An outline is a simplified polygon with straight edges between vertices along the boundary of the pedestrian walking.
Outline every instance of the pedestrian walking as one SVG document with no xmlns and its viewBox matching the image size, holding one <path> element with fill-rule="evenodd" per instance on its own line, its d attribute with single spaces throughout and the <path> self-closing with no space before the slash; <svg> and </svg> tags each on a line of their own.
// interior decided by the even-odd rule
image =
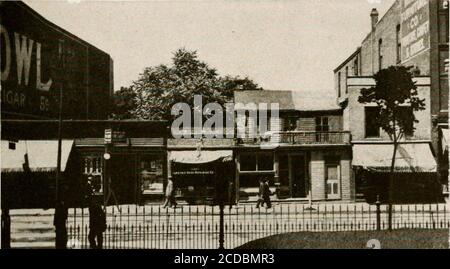
<svg viewBox="0 0 450 269">
<path fill-rule="evenodd" d="M 165 197 L 165 201 L 163 206 L 164 208 L 171 207 L 176 208 L 176 204 L 177 205 L 174 193 L 174 184 L 172 180 L 173 179 L 168 179 L 168 182 L 166 188 Z"/>
<path fill-rule="evenodd" d="M 89 230 L 88 239 L 91 249 L 103 249 L 103 232 L 105 232 L 107 227 L 106 222 L 106 215 L 101 205 L 97 200 L 94 193 L 99 190 L 94 186 L 92 180 L 91 176 L 88 180 L 89 218 Z"/>
<path fill-rule="evenodd" d="M 266 205 L 268 209 L 271 208 L 272 205 L 271 204 L 270 195 L 272 194 L 270 190 L 269 181 L 268 177 L 267 176 L 264 180 L 263 185 L 263 200 Z"/>
<path fill-rule="evenodd" d="M 258 207 L 263 206 L 264 202 L 264 197 L 263 199 L 264 193 L 264 182 L 263 178 L 261 178 L 259 179 L 259 183 L 258 200 L 256 206 L 256 208 L 260 208 Z"/>
</svg>

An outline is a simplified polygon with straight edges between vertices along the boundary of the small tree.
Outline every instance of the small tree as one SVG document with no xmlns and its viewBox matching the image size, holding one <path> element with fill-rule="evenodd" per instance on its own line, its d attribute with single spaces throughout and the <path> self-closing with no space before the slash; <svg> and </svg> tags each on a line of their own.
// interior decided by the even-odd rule
<svg viewBox="0 0 450 269">
<path fill-rule="evenodd" d="M 389 136 L 394 145 L 390 170 L 390 174 L 388 188 L 388 224 L 389 230 L 392 230 L 392 211 L 395 161 L 399 142 L 405 135 L 410 134 L 414 131 L 414 123 L 418 122 L 413 112 L 425 110 L 425 100 L 418 97 L 417 87 L 412 79 L 412 75 L 409 67 L 399 66 L 391 66 L 386 69 L 380 70 L 374 77 L 376 85 L 370 88 L 365 88 L 361 90 L 361 94 L 358 99 L 359 102 L 365 104 L 371 103 L 377 105 L 379 109 L 375 120 L 379 125 Z"/>
</svg>

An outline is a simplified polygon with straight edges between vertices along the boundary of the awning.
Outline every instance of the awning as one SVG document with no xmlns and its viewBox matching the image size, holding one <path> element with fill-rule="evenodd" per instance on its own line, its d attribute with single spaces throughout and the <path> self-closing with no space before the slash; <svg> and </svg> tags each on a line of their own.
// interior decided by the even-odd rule
<svg viewBox="0 0 450 269">
<path fill-rule="evenodd" d="M 28 166 L 32 172 L 45 172 L 56 171 L 57 165 L 57 160 L 58 140 L 28 140 L 26 141 L 22 140 L 15 143 L 15 149 L 9 149 L 9 141 L 1 140 L 1 172 L 24 172 L 23 166 L 26 161 L 26 155 L 28 158 Z M 73 145 L 73 140 L 62 140 L 61 155 L 61 171 L 64 171 Z"/>
<path fill-rule="evenodd" d="M 449 147 L 448 148 L 448 143 L 450 140 L 450 133 L 449 129 L 445 129 L 441 128 L 442 135 L 441 139 L 442 149 L 444 153 Z"/>
<path fill-rule="evenodd" d="M 399 144 L 396 157 L 394 172 L 437 172 L 437 165 L 431 151 L 429 143 L 410 143 L 408 144 Z M 352 166 L 359 166 L 370 171 L 381 172 L 389 172 L 390 170 L 393 152 L 393 144 L 358 144 L 353 146 L 353 155 Z"/>
<path fill-rule="evenodd" d="M 171 161 L 179 163 L 195 164 L 206 163 L 212 162 L 217 160 L 222 159 L 222 161 L 232 161 L 232 154 L 233 154 L 231 150 L 215 150 L 217 151 L 209 150 L 202 150 L 198 151 L 194 150 L 192 151 L 170 151 L 168 154 Z"/>
</svg>

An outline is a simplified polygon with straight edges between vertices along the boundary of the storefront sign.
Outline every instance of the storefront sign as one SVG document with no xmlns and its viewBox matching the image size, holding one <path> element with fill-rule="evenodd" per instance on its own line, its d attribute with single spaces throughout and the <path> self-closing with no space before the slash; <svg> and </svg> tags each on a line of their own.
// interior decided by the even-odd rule
<svg viewBox="0 0 450 269">
<path fill-rule="evenodd" d="M 407 61 L 413 57 L 430 48 L 430 36 L 429 13 L 429 0 L 402 0 L 401 27 L 401 35 L 402 57 L 403 62 Z"/>
</svg>

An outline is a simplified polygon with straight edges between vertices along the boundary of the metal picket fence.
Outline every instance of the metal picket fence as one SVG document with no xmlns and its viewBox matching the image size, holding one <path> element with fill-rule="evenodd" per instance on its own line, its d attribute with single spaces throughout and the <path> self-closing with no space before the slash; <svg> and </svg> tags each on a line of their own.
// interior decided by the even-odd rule
<svg viewBox="0 0 450 269">
<path fill-rule="evenodd" d="M 104 248 L 185 249 L 215 249 L 219 247 L 219 228 L 220 212 L 218 206 L 195 206 L 183 205 L 176 209 L 165 209 L 155 205 L 137 206 L 133 205 L 107 207 L 107 229 L 104 234 Z M 305 231 L 317 232 L 330 231 L 361 231 L 377 229 L 377 205 L 359 204 L 313 204 L 277 203 L 270 209 L 261 208 L 257 210 L 253 204 L 241 204 L 232 208 L 226 207 L 224 211 L 224 248 L 234 248 L 256 239 L 278 234 Z M 395 205 L 393 211 L 393 229 L 400 229 L 405 228 L 412 229 L 450 229 L 450 217 L 448 205 L 444 204 L 432 204 L 426 205 L 418 204 L 416 205 Z M 84 208 L 70 209 L 68 221 L 68 227 L 69 239 L 76 240 L 81 248 L 88 248 L 89 216 L 88 209 Z M 387 229 L 387 205 L 380 205 L 379 229 Z"/>
</svg>

